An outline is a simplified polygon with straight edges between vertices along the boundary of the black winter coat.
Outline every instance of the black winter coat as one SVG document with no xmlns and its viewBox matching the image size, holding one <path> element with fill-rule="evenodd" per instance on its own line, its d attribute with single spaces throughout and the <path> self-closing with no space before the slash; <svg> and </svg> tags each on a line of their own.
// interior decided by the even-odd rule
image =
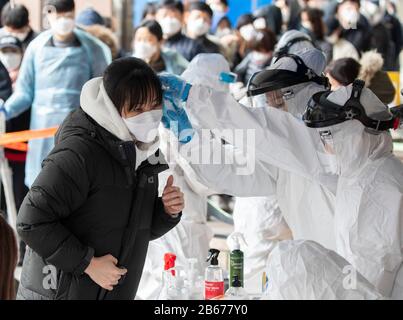
<svg viewBox="0 0 403 320">
<path fill-rule="evenodd" d="M 24 201 L 19 212 L 17 225 L 19 235 L 29 247 L 25 256 L 20 285 L 17 299 L 81 299 L 94 300 L 102 297 L 106 299 L 134 299 L 142 272 L 149 241 L 161 237 L 175 226 L 181 218 L 172 219 L 164 210 L 161 198 L 158 198 L 158 173 L 168 168 L 163 164 L 151 164 L 147 160 L 135 171 L 136 150 L 133 142 L 123 142 L 101 127 L 80 108 L 67 117 L 58 132 L 54 149 L 44 161 L 42 170 Z M 127 268 L 128 272 L 122 283 L 103 296 L 104 291 L 84 272 L 93 256 L 99 257 L 110 254 L 119 259 L 119 266 Z"/>
</svg>

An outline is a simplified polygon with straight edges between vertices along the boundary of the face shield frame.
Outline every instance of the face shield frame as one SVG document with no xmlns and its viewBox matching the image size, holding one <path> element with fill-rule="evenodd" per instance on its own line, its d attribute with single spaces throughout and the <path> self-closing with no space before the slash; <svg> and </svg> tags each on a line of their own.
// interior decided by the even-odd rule
<svg viewBox="0 0 403 320">
<path fill-rule="evenodd" d="M 251 105 L 256 104 L 253 100 L 260 96 L 267 95 L 268 93 L 284 89 L 304 83 L 313 82 L 318 84 L 326 88 L 330 88 L 328 79 L 323 74 L 319 76 L 310 68 L 306 66 L 303 60 L 299 56 L 292 54 L 287 54 L 282 57 L 288 57 L 294 60 L 297 65 L 297 71 L 293 71 L 281 69 L 269 69 L 257 72 L 250 79 L 247 86 L 248 89 L 247 96 L 251 101 Z M 292 90 L 285 90 L 282 94 L 285 100 L 287 100 L 293 95 Z M 257 102 L 257 104 L 264 106 L 265 102 L 261 101 L 262 102 Z"/>
<path fill-rule="evenodd" d="M 358 120 L 367 128 L 372 129 L 378 132 L 382 131 L 386 131 L 390 129 L 396 129 L 396 123 L 400 123 L 400 118 L 391 115 L 391 120 L 376 120 L 368 117 L 365 110 L 360 101 L 361 94 L 366 82 L 359 80 L 355 80 L 353 83 L 351 96 L 344 105 L 339 105 L 328 100 L 328 96 L 333 92 L 331 90 L 319 92 L 313 95 L 303 116 L 303 120 L 307 127 L 314 128 L 320 128 L 329 127 L 350 120 Z"/>
</svg>

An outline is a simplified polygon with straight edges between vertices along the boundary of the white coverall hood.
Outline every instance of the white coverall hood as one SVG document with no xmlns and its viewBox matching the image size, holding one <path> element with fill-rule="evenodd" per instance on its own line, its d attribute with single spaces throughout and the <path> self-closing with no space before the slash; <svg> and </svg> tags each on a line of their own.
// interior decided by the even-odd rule
<svg viewBox="0 0 403 320">
<path fill-rule="evenodd" d="M 325 90 L 323 86 L 313 82 L 307 82 L 281 89 L 284 96 L 287 111 L 289 112 L 299 119 L 301 119 L 310 98 L 317 92 Z M 297 55 L 302 59 L 306 66 L 312 70 L 318 76 L 322 75 L 326 67 L 326 57 L 320 50 L 313 48 L 300 53 Z M 282 57 L 278 61 L 268 68 L 268 70 L 286 70 L 296 72 L 297 70 L 297 63 L 291 57 Z"/>
<path fill-rule="evenodd" d="M 93 119 L 101 126 L 121 140 L 124 141 L 135 141 L 135 137 L 132 136 L 118 111 L 109 97 L 105 90 L 102 77 L 98 77 L 87 82 L 83 87 L 80 98 L 81 108 Z M 155 142 L 148 145 L 144 144 L 139 148 L 136 144 L 136 168 L 146 159 L 154 154 L 158 148 L 159 144 L 159 138 Z"/>
<path fill-rule="evenodd" d="M 333 150 L 337 160 L 337 164 L 338 168 L 336 173 L 343 176 L 358 174 L 360 168 L 365 167 L 366 163 L 392 154 L 393 146 L 392 139 L 389 131 L 375 132 L 374 130 L 367 128 L 358 120 L 350 120 L 330 127 L 317 129 L 318 132 L 329 131 L 331 135 Z M 370 89 L 364 88 L 361 94 L 360 101 L 364 108 L 368 117 L 378 120 L 390 120 L 392 116 L 387 106 L 382 103 L 378 98 Z M 352 90 L 352 85 L 340 88 L 328 96 L 328 100 L 339 105 L 343 105 L 349 100 Z"/>
<path fill-rule="evenodd" d="M 199 54 L 191 61 L 186 70 L 182 73 L 182 78 L 193 85 L 204 85 L 210 88 L 213 88 L 218 91 L 224 91 L 228 92 L 229 88 L 229 84 L 220 81 L 220 74 L 223 72 L 230 73 L 230 67 L 225 57 L 220 54 Z"/>
<path fill-rule="evenodd" d="M 306 41 L 301 41 L 297 42 L 290 47 L 288 53 L 294 53 L 294 54 L 302 50 L 314 48 L 314 45 L 312 44 L 310 36 L 305 33 L 302 32 L 297 30 L 289 30 L 282 35 L 278 42 L 276 46 L 276 51 L 280 50 L 286 46 L 290 41 L 292 41 L 297 38 L 306 38 Z"/>
<path fill-rule="evenodd" d="M 300 240 L 298 241 L 281 241 L 272 251 L 267 261 L 267 273 L 269 277 L 268 283 L 267 298 L 270 300 L 297 300 L 301 299 L 308 300 L 368 300 L 383 299 L 382 295 L 378 293 L 376 289 L 342 257 L 333 251 L 327 249 L 315 242 Z"/>
</svg>

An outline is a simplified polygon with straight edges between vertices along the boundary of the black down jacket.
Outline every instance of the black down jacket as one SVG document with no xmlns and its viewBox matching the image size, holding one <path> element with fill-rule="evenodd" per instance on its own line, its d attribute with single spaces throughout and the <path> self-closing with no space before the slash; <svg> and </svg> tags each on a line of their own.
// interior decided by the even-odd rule
<svg viewBox="0 0 403 320">
<path fill-rule="evenodd" d="M 101 127 L 80 108 L 69 115 L 58 131 L 55 148 L 44 161 L 42 170 L 22 204 L 18 217 L 18 234 L 30 246 L 26 252 L 17 299 L 134 299 L 142 272 L 149 241 L 160 237 L 176 226 L 181 217 L 173 218 L 164 211 L 161 198 L 158 198 L 158 173 L 168 168 L 165 164 L 151 164 L 151 161 L 145 161 L 135 170 L 136 149 L 133 142 L 123 142 Z M 94 282 L 84 272 L 93 256 L 99 257 L 110 254 L 119 259 L 119 266 L 127 268 L 128 273 L 121 283 L 105 295 L 105 291 Z"/>
</svg>

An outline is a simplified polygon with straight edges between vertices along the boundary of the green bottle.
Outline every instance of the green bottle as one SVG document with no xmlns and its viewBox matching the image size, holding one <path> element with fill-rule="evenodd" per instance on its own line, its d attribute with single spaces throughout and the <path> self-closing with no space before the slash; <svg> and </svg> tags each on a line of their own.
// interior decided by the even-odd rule
<svg viewBox="0 0 403 320">
<path fill-rule="evenodd" d="M 232 286 L 237 276 L 237 282 L 239 282 L 241 287 L 244 287 L 244 253 L 240 249 L 240 243 L 239 239 L 241 239 L 245 242 L 242 234 L 237 232 L 233 232 L 229 237 L 228 243 L 231 250 L 229 258 L 230 260 L 230 277 L 229 282 Z"/>
</svg>

